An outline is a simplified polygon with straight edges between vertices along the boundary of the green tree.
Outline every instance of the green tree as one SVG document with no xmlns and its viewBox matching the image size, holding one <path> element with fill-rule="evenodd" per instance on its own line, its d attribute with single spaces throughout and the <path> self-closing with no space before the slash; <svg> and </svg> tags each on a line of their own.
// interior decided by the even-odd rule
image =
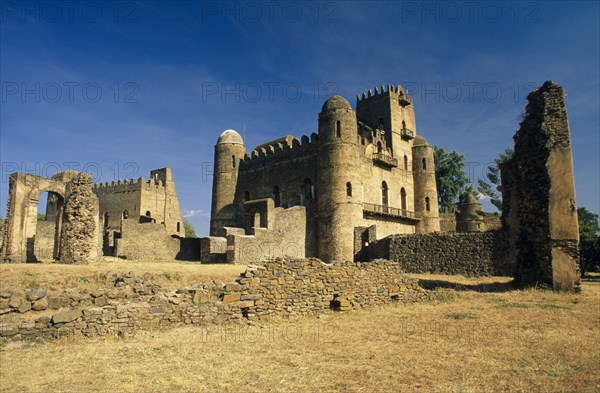
<svg viewBox="0 0 600 393">
<path fill-rule="evenodd" d="M 512 158 L 514 154 L 514 150 L 511 148 L 507 148 L 504 152 L 499 154 L 499 157 L 494 160 L 495 164 L 487 167 L 487 172 L 485 176 L 488 180 L 480 179 L 478 181 L 478 192 L 489 197 L 491 202 L 498 210 L 502 210 L 502 202 L 500 169 L 499 168 L 500 164 Z"/>
<path fill-rule="evenodd" d="M 465 160 L 464 155 L 460 154 L 455 151 L 448 153 L 442 148 L 434 146 L 434 156 L 436 172 L 436 179 L 438 195 L 438 202 L 440 207 L 447 208 L 454 207 L 459 201 L 459 197 L 467 191 L 467 187 L 470 182 L 464 170 L 465 164 Z"/>
<path fill-rule="evenodd" d="M 44 213 L 37 213 L 37 221 L 46 221 L 46 214 Z"/>
<path fill-rule="evenodd" d="M 184 224 L 185 236 L 187 238 L 195 238 L 196 236 L 195 230 L 193 224 L 186 220 L 184 220 Z"/>
<path fill-rule="evenodd" d="M 580 269 L 582 275 L 597 268 L 600 262 L 600 238 L 599 234 L 600 230 L 598 222 L 598 215 L 591 212 L 584 207 L 577 208 L 578 216 L 580 243 Z"/>
</svg>

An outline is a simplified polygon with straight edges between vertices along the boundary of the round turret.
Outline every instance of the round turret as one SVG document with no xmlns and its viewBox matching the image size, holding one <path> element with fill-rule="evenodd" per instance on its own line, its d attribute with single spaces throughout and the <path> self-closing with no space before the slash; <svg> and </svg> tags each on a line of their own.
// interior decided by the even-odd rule
<svg viewBox="0 0 600 393">
<path fill-rule="evenodd" d="M 477 202 L 477 198 L 472 193 L 468 192 L 462 196 L 457 215 L 457 232 L 480 232 L 485 230 L 483 216 L 481 215 L 482 211 L 482 205 Z"/>
<path fill-rule="evenodd" d="M 221 134 L 218 139 L 217 144 L 242 144 L 243 146 L 243 140 L 240 134 L 236 131 L 232 129 L 228 129 L 221 133 Z"/>
<path fill-rule="evenodd" d="M 323 112 L 333 110 L 345 109 L 350 110 L 352 109 L 350 103 L 343 97 L 338 95 L 330 97 L 328 100 L 326 100 L 322 107 L 321 112 Z"/>
<path fill-rule="evenodd" d="M 235 219 L 236 215 L 234 201 L 240 164 L 244 157 L 246 150 L 242 137 L 234 130 L 228 129 L 221 134 L 215 146 L 215 153 L 213 173 L 213 183 L 210 232 L 212 236 L 223 236 L 224 227 L 229 226 L 235 226 Z"/>
<path fill-rule="evenodd" d="M 356 222 L 360 222 L 363 214 L 362 205 L 362 197 L 359 192 L 362 188 L 361 166 L 363 154 L 360 149 L 358 138 L 357 119 L 356 114 L 346 99 L 340 96 L 335 96 L 330 98 L 325 102 L 319 115 L 318 142 L 317 200 L 318 216 L 318 257 L 325 261 L 354 259 L 354 227 Z"/>
<path fill-rule="evenodd" d="M 426 139 L 419 135 L 416 135 L 413 141 L 413 165 L 414 187 L 414 200 L 415 212 L 421 215 L 422 219 L 417 225 L 416 230 L 419 233 L 426 233 L 440 231 L 438 199 L 435 175 L 435 166 L 433 149 Z"/>
</svg>

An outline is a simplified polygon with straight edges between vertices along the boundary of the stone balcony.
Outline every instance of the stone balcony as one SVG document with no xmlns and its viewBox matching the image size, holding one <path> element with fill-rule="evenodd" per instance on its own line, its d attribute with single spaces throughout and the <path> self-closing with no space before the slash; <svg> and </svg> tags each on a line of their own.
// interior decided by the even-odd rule
<svg viewBox="0 0 600 393">
<path fill-rule="evenodd" d="M 416 212 L 410 211 L 405 209 L 401 209 L 387 206 L 368 203 L 363 203 L 363 211 L 365 215 L 375 215 L 393 217 L 401 218 L 413 221 L 421 221 L 421 214 Z"/>
</svg>

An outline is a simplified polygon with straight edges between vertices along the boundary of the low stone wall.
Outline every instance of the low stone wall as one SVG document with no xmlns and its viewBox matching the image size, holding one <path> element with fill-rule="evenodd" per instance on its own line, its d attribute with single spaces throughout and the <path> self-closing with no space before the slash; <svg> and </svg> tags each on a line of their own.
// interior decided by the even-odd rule
<svg viewBox="0 0 600 393">
<path fill-rule="evenodd" d="M 190 288 L 182 288 L 175 291 L 166 291 L 146 276 L 114 275 L 109 279 L 110 285 L 88 291 L 32 289 L 8 288 L 0 292 L 0 342 L 75 334 L 90 336 L 118 335 L 127 336 L 141 330 L 189 325 L 209 325 L 279 316 L 301 315 L 329 310 L 343 311 L 395 302 L 415 302 L 433 299 L 436 295 L 419 287 L 417 279 L 402 275 L 399 263 L 380 260 L 367 263 L 350 262 L 326 264 L 317 259 L 299 260 L 285 260 L 279 259 L 252 266 L 233 283 L 224 283 L 215 280 Z"/>
<path fill-rule="evenodd" d="M 430 234 L 396 235 L 379 240 L 369 246 L 369 258 L 383 258 L 398 262 L 404 270 L 409 273 L 457 274 L 469 276 L 512 275 L 511 266 L 506 266 L 502 231 L 487 231 L 472 233 L 436 233 Z"/>
</svg>

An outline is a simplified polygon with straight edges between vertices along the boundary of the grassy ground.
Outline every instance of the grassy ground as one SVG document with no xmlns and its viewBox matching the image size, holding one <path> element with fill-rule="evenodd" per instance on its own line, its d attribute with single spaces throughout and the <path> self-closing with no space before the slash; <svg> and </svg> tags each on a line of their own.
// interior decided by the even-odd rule
<svg viewBox="0 0 600 393">
<path fill-rule="evenodd" d="M 288 321 L 266 321 L 251 327 L 245 325 L 216 328 L 188 327 L 174 330 L 145 332 L 131 339 L 95 339 L 71 338 L 49 343 L 7 347 L 0 353 L 0 392 L 74 392 L 91 391 L 114 392 L 267 392 L 396 392 L 400 391 L 447 392 L 562 392 L 600 392 L 600 282 L 585 282 L 580 295 L 534 290 L 518 291 L 511 288 L 506 278 L 469 279 L 456 276 L 420 275 L 423 285 L 442 292 L 441 301 L 411 305 L 398 304 L 342 314 L 331 313 Z"/>
<path fill-rule="evenodd" d="M 233 281 L 246 269 L 246 265 L 203 265 L 197 262 L 167 261 L 128 261 L 108 258 L 88 265 L 42 264 L 0 264 L 0 290 L 11 285 L 18 285 L 24 288 L 34 287 L 51 288 L 72 288 L 97 287 L 106 284 L 114 272 L 120 275 L 130 272 L 140 275 L 148 272 L 154 281 L 169 289 L 174 289 L 184 286 L 192 286 L 213 279 L 219 279 L 223 281 Z"/>
</svg>

